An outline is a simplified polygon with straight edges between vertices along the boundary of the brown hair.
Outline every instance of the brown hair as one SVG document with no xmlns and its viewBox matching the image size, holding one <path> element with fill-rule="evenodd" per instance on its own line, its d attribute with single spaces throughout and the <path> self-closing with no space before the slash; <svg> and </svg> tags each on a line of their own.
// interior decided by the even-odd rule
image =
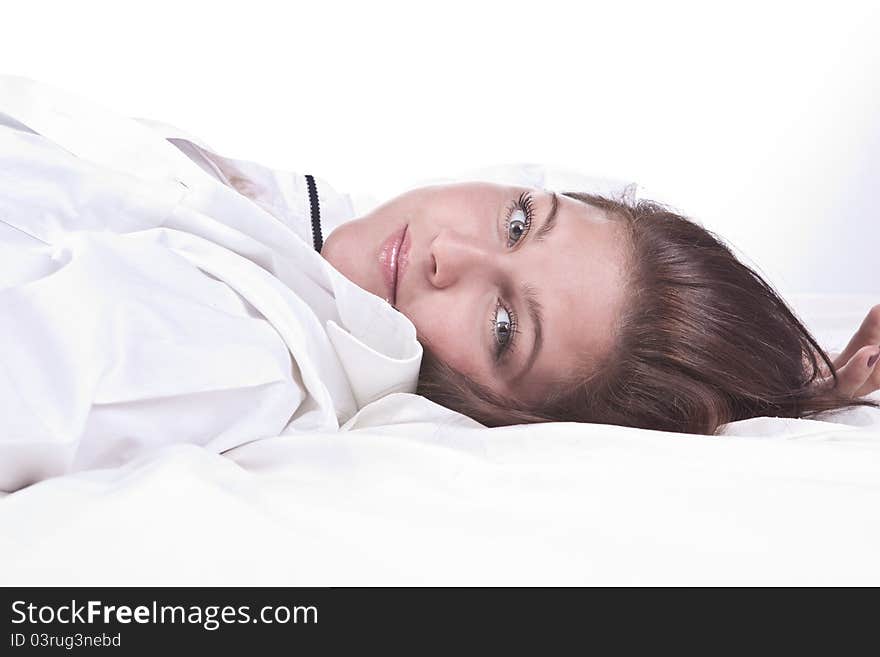
<svg viewBox="0 0 880 657">
<path fill-rule="evenodd" d="M 851 406 L 880 406 L 877 402 L 843 395 L 836 388 L 837 374 L 830 359 L 805 326 L 762 276 L 739 260 L 717 235 L 657 202 L 564 191 L 564 195 L 600 209 L 626 227 L 629 266 L 625 282 L 627 300 L 617 319 L 613 346 L 600 362 L 583 371 L 573 380 L 557 382 L 538 403 L 527 405 L 506 399 L 449 367 L 425 345 L 418 393 L 489 426 L 552 421 L 593 422 L 688 433 L 713 434 L 726 422 L 761 416 L 806 417 Z M 814 385 L 822 374 L 820 362 L 833 377 L 834 386 Z"/>
</svg>

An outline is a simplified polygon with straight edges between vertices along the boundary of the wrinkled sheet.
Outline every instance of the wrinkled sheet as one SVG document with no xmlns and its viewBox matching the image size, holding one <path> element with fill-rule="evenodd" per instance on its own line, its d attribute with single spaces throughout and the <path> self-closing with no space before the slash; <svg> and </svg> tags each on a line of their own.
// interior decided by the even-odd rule
<svg viewBox="0 0 880 657">
<path fill-rule="evenodd" d="M 602 425 L 565 423 L 485 429 L 412 396 L 400 394 L 383 399 L 363 427 L 335 433 L 305 433 L 260 440 L 220 455 L 192 445 L 169 445 L 120 467 L 82 472 L 41 482 L 0 499 L 0 582 L 7 585 L 509 585 L 723 584 L 732 585 L 880 585 L 880 410 L 861 408 L 836 413 L 823 420 L 756 418 L 727 425 L 722 436 L 693 436 Z M 876 299 L 839 296 L 795 298 L 795 307 L 829 350 L 840 350 Z"/>
<path fill-rule="evenodd" d="M 222 157 L 179 137 L 166 137 L 174 129 L 119 116 L 53 87 L 25 78 L 0 75 L 0 491 L 12 491 L 50 476 L 121 465 L 164 444 L 193 443 L 219 452 L 256 439 L 305 430 L 335 431 L 363 407 L 391 392 L 415 391 L 422 352 L 413 324 L 384 300 L 349 281 L 317 253 L 312 243 L 309 192 L 313 189 L 328 229 L 352 218 L 351 202 L 321 180 Z M 246 182 L 252 199 L 227 184 L 230 178 Z M 223 172 L 218 178 L 207 173 L 211 165 Z"/>
</svg>

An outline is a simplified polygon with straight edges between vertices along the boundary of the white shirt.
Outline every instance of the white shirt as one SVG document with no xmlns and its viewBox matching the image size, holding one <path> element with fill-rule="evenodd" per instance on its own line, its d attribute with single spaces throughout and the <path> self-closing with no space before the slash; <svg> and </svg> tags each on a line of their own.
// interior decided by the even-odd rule
<svg viewBox="0 0 880 657">
<path fill-rule="evenodd" d="M 74 470 L 118 465 L 144 450 L 171 442 L 192 442 L 220 452 L 262 438 L 300 431 L 336 429 L 363 407 L 393 392 L 414 392 L 422 354 L 412 323 L 380 298 L 356 286 L 329 265 L 314 248 L 306 177 L 220 156 L 199 141 L 159 122 L 121 117 L 63 91 L 24 78 L 0 76 L 0 342 L 0 490 L 12 490 L 36 480 Z M 354 215 L 351 199 L 315 178 L 324 235 Z"/>
</svg>

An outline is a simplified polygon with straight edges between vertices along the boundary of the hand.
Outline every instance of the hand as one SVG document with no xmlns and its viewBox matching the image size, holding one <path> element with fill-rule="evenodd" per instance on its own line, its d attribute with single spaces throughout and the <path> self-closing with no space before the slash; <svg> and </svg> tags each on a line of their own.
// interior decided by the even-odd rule
<svg viewBox="0 0 880 657">
<path fill-rule="evenodd" d="M 861 397 L 880 389 L 880 357 L 876 357 L 880 352 L 880 304 L 873 306 L 844 350 L 832 360 L 838 377 L 838 390 L 851 397 Z M 833 380 L 826 370 L 826 375 L 816 381 L 818 385 L 833 385 Z"/>
</svg>

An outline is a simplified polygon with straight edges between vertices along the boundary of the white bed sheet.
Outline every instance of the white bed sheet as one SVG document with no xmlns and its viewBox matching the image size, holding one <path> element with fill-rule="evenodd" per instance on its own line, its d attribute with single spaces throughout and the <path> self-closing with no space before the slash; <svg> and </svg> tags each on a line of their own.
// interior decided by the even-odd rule
<svg viewBox="0 0 880 657">
<path fill-rule="evenodd" d="M 83 472 L 41 482 L 0 500 L 0 582 L 6 585 L 436 585 L 713 584 L 879 585 L 880 573 L 880 410 L 862 408 L 835 414 L 822 421 L 757 418 L 727 425 L 723 437 L 701 437 L 600 425 L 557 424 L 484 429 L 409 395 L 396 395 L 383 402 L 399 408 L 397 424 L 330 434 L 312 433 L 257 441 L 222 457 L 192 445 L 171 445 L 120 468 Z M 801 297 L 790 300 L 827 348 L 839 351 L 876 299 L 856 296 Z"/>
</svg>

